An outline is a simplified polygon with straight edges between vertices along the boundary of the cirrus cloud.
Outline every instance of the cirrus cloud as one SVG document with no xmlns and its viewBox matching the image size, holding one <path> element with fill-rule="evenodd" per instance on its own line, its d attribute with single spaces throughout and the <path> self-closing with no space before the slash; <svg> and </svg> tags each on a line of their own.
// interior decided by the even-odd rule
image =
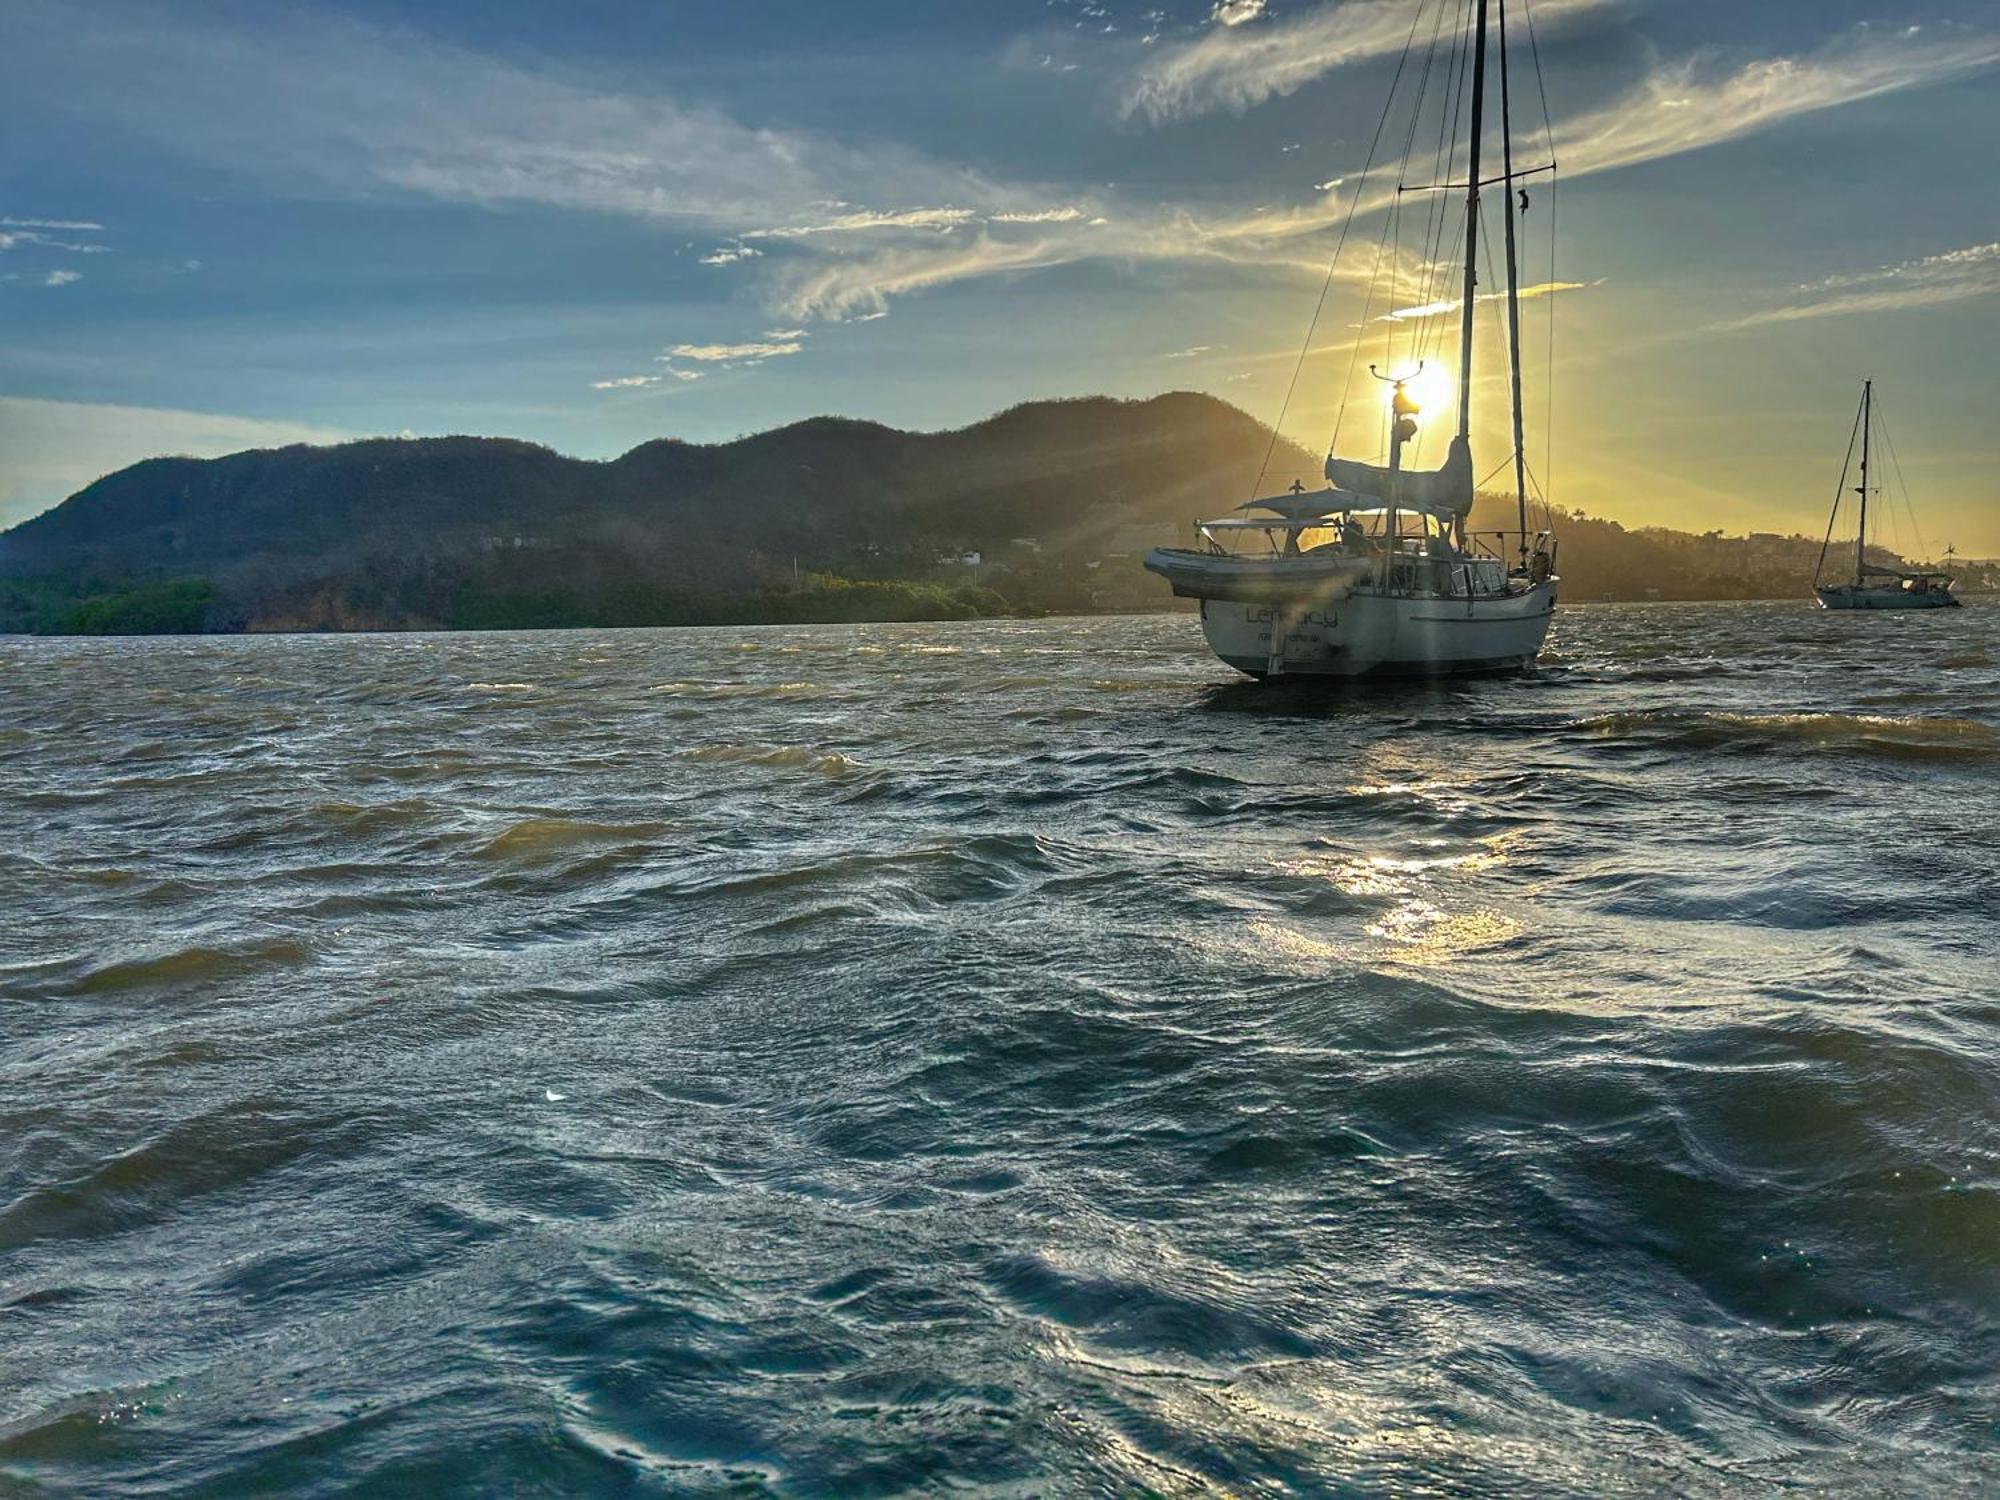
<svg viewBox="0 0 2000 1500">
<path fill-rule="evenodd" d="M 1153 52 L 1126 86 L 1118 108 L 1123 117 L 1143 116 L 1154 123 L 1221 110 L 1241 113 L 1272 98 L 1284 96 L 1335 70 L 1396 55 L 1418 34 L 1425 8 L 1405 0 L 1347 0 L 1266 25 L 1248 28 L 1243 23 L 1263 15 L 1263 5 L 1218 5 L 1213 17 L 1221 24 L 1198 38 Z M 1543 0 L 1536 13 L 1544 27 L 1611 6 L 1615 0 Z"/>
<path fill-rule="evenodd" d="M 1795 300 L 1717 326 L 1716 332 L 1813 319 L 1888 312 L 1910 312 L 2000 294 L 2000 241 L 1973 245 L 1862 272 L 1838 274 L 1798 289 Z"/>
<path fill-rule="evenodd" d="M 767 359 L 792 356 L 802 352 L 804 344 L 793 339 L 781 341 L 756 341 L 728 344 L 680 344 L 672 346 L 662 358 L 681 358 L 703 363 L 729 363 L 760 362 Z"/>
</svg>

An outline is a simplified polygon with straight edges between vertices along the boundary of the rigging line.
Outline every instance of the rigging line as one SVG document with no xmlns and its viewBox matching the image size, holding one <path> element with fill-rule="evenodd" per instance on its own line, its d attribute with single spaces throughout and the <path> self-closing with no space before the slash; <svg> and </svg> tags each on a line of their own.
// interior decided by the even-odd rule
<svg viewBox="0 0 2000 1500">
<path fill-rule="evenodd" d="M 1531 52 L 1544 119 L 1547 153 L 1553 167 L 1557 160 L 1553 137 L 1552 120 L 1548 104 L 1545 82 L 1533 19 L 1533 0 L 1522 0 L 1522 8 L 1530 38 Z"/>
<path fill-rule="evenodd" d="M 1546 295 L 1548 336 L 1545 377 L 1542 390 L 1545 423 L 1544 452 L 1552 489 L 1554 471 L 1555 449 L 1554 445 L 1556 341 L 1557 306 L 1561 299 L 1561 293 L 1553 289 L 1558 286 L 1557 265 L 1557 207 L 1556 176 L 1552 173 L 1548 194 L 1549 246 L 1549 284 L 1552 290 Z M 1553 514 L 1548 518 L 1552 528 Z M 1545 498 L 1545 505 L 1552 503 Z"/>
<path fill-rule="evenodd" d="M 1428 328 L 1422 356 L 1427 359 L 1441 358 L 1442 348 L 1449 326 L 1447 318 L 1441 313 L 1427 320 Z M 1462 239 L 1466 211 L 1462 201 L 1453 227 L 1453 240 Z M 1436 301 L 1435 294 L 1444 290 L 1442 284 L 1437 284 L 1431 296 Z M 1442 239 L 1440 239 L 1438 253 L 1442 254 Z M 1455 311 L 1457 306 L 1454 299 L 1451 310 Z"/>
<path fill-rule="evenodd" d="M 1459 135 L 1471 73 L 1471 49 L 1472 7 L 1478 0 L 1464 0 L 1453 44 L 1454 80 L 1447 95 L 1448 128 L 1441 112 L 1441 128 L 1446 143 L 1435 180 L 1450 182 L 1457 159 Z M 1418 306 L 1431 307 L 1442 301 L 1448 269 L 1443 250 L 1445 228 L 1455 227 L 1454 239 L 1462 238 L 1465 209 L 1462 200 L 1457 205 L 1459 211 L 1455 220 L 1450 213 L 1453 194 L 1438 194 L 1435 215 L 1436 232 L 1426 247 L 1425 284 Z M 1429 330 L 1413 330 L 1413 344 L 1418 345 L 1418 357 L 1428 360 L 1439 358 L 1445 325 L 1441 316 L 1430 321 Z"/>
<path fill-rule="evenodd" d="M 1441 149 L 1434 171 L 1433 181 L 1450 182 L 1455 174 L 1467 90 L 1471 75 L 1470 23 L 1471 7 L 1477 0 L 1467 0 L 1461 5 L 1451 44 L 1452 75 L 1440 114 Z M 1443 251 L 1445 229 L 1453 224 L 1451 194 L 1439 193 L 1433 209 L 1434 234 L 1426 250 L 1425 285 L 1421 305 L 1429 306 L 1441 300 L 1449 270 Z M 1456 222 L 1463 225 L 1463 204 Z"/>
<path fill-rule="evenodd" d="M 1437 54 L 1437 46 L 1447 5 L 1440 0 L 1438 18 L 1427 46 L 1412 105 L 1397 181 L 1399 191 L 1391 208 L 1388 232 L 1394 246 L 1394 255 L 1390 270 L 1392 282 L 1391 307 L 1393 311 L 1402 270 L 1402 188 L 1407 186 L 1417 138 L 1422 122 L 1424 101 L 1427 96 Z M 1386 367 L 1394 369 L 1396 324 L 1393 320 L 1383 331 L 1383 362 Z M 1417 11 L 1421 18 L 1421 4 Z"/>
<path fill-rule="evenodd" d="M 1364 298 L 1359 331 L 1350 347 L 1350 360 L 1343 384 L 1341 401 L 1337 408 L 1331 436 L 1329 440 L 1329 453 L 1337 446 L 1348 403 L 1348 394 L 1351 390 L 1373 304 L 1383 256 L 1386 250 L 1386 240 L 1378 240 L 1377 253 Z"/>
<path fill-rule="evenodd" d="M 1442 162 L 1432 180 L 1449 183 L 1455 177 L 1466 99 L 1472 75 L 1472 49 L 1473 7 L 1479 0 L 1462 0 L 1451 46 L 1455 76 L 1445 104 L 1450 116 Z M 1452 227 L 1454 243 L 1463 239 L 1466 209 L 1463 200 L 1458 200 L 1456 216 L 1451 213 L 1453 194 L 1437 193 L 1436 235 L 1427 249 L 1425 288 L 1419 305 L 1430 306 L 1445 300 L 1446 276 L 1459 268 L 1446 262 L 1443 249 L 1445 228 Z M 1445 323 L 1441 317 L 1433 321 L 1428 331 L 1429 345 L 1423 357 L 1434 358 L 1441 354 Z"/>
<path fill-rule="evenodd" d="M 1839 480 L 1836 487 L 1833 505 L 1814 576 L 1815 587 L 1821 578 L 1826 554 L 1830 546 L 1841 502 L 1847 487 L 1847 480 L 1851 467 L 1862 418 L 1862 408 L 1858 406 Z"/>
<path fill-rule="evenodd" d="M 1529 481 L 1540 504 L 1542 515 L 1543 529 L 1553 533 L 1555 513 L 1553 505 L 1549 502 L 1546 492 L 1532 465 L 1526 465 Z"/>
<path fill-rule="evenodd" d="M 1480 233 L 1480 243 L 1485 259 L 1489 278 L 1495 277 L 1492 247 L 1488 232 L 1489 224 L 1482 218 Z M 1503 340 L 1506 334 L 1505 315 L 1502 306 L 1503 300 L 1492 294 L 1488 294 L 1495 297 L 1492 303 L 1496 334 Z M 1517 451 L 1511 443 L 1509 452 L 1501 467 L 1506 467 L 1513 463 Z M 1526 458 L 1525 451 L 1520 451 L 1523 469 L 1533 479 L 1533 472 Z M 1542 495 L 1542 502 L 1545 513 L 1551 510 L 1545 491 Z M 1551 523 L 1552 530 L 1552 513 L 1546 517 Z"/>
<path fill-rule="evenodd" d="M 1925 556 L 1924 560 L 1928 562 L 1930 549 L 1922 534 L 1900 463 L 1900 458 L 1889 430 L 1884 404 L 1878 396 L 1874 402 L 1878 413 L 1877 430 L 1888 452 L 1902 498 L 1905 513 L 1909 520 L 1917 547 Z"/>
<path fill-rule="evenodd" d="M 1394 368 L 1397 321 L 1394 316 L 1400 296 L 1402 253 L 1402 210 L 1399 194 L 1399 201 L 1391 206 L 1384 234 L 1389 247 L 1388 262 L 1388 313 L 1382 333 L 1382 359 L 1384 368 Z"/>
<path fill-rule="evenodd" d="M 1355 374 L 1368 333 L 1375 297 L 1381 285 L 1383 261 L 1388 252 L 1389 242 L 1386 232 L 1376 239 L 1376 255 L 1368 279 L 1356 335 L 1350 345 L 1350 359 L 1340 390 L 1340 398 L 1328 446 L 1330 452 L 1337 448 L 1354 384 Z M 1423 15 L 1421 2 L 1414 13 L 1411 33 L 1406 42 L 1405 54 L 1385 104 L 1383 116 L 1377 127 L 1377 140 L 1385 130 L 1395 104 L 1395 93 Z M 1388 302 L 1393 308 L 1393 297 Z"/>
<path fill-rule="evenodd" d="M 1445 82 L 1441 97 L 1444 103 L 1439 112 L 1437 140 L 1432 156 L 1433 180 L 1439 180 L 1437 174 L 1445 171 L 1454 144 L 1450 132 L 1451 118 L 1450 102 L 1458 93 L 1458 58 L 1455 48 L 1448 56 Z M 1439 200 L 1427 205 L 1423 251 L 1424 259 L 1420 266 L 1422 278 L 1419 305 L 1428 305 L 1430 283 L 1433 271 L 1431 247 L 1442 232 L 1440 222 L 1444 216 L 1445 205 Z M 1438 33 L 1442 33 L 1446 9 L 1440 7 Z M 1445 195 L 1431 195 L 1438 200 Z"/>
<path fill-rule="evenodd" d="M 1482 215 L 1480 223 L 1480 248 L 1483 254 L 1488 279 L 1486 285 L 1492 285 L 1500 281 L 1495 265 L 1490 234 L 1490 216 Z M 1495 347 L 1505 347 L 1506 333 L 1504 306 L 1504 297 L 1489 292 L 1485 296 L 1493 313 L 1496 340 Z M 1513 445 L 1509 443 L 1509 462 L 1513 456 Z"/>
<path fill-rule="evenodd" d="M 1518 215 L 1516 207 L 1511 104 L 1510 49 L 1507 42 L 1507 0 L 1498 0 L 1504 188 L 1503 204 L 1507 274 L 1505 286 L 1508 356 L 1510 437 L 1516 469 L 1517 514 L 1522 564 L 1526 565 L 1529 498 L 1527 475 L 1520 326 Z"/>
<path fill-rule="evenodd" d="M 1550 273 L 1548 279 L 1552 287 L 1557 281 L 1557 213 L 1559 172 L 1544 72 L 1539 54 L 1538 38 L 1533 19 L 1534 0 L 1520 0 L 1530 40 L 1532 62 L 1544 121 L 1545 143 L 1551 167 L 1551 180 L 1548 188 L 1550 237 Z M 1543 394 L 1545 413 L 1545 457 L 1549 467 L 1550 484 L 1553 488 L 1555 448 L 1553 444 L 1557 303 L 1561 294 L 1551 293 L 1548 299 L 1548 368 Z"/>
<path fill-rule="evenodd" d="M 1368 177 L 1394 102 L 1396 88 L 1401 79 L 1422 13 L 1420 5 L 1401 56 L 1359 180 L 1331 260 L 1276 423 L 1272 429 L 1266 452 L 1249 498 L 1254 498 L 1266 475 L 1302 372 L 1346 242 L 1363 198 Z M 1344 390 L 1341 410 L 1344 414 L 1346 402 Z"/>
<path fill-rule="evenodd" d="M 1438 143 L 1433 158 L 1433 181 L 1450 181 L 1450 167 L 1456 157 L 1457 126 L 1463 102 L 1466 75 L 1462 42 L 1464 22 L 1460 20 L 1459 35 L 1447 57 L 1447 71 L 1439 117 Z M 1421 280 L 1414 306 L 1430 307 L 1437 299 L 1442 237 L 1450 209 L 1449 194 L 1436 194 L 1426 213 L 1427 226 L 1419 269 Z M 1423 328 L 1411 328 L 1411 358 L 1422 358 Z M 1440 5 L 1433 46 L 1442 35 L 1449 7 Z"/>
</svg>

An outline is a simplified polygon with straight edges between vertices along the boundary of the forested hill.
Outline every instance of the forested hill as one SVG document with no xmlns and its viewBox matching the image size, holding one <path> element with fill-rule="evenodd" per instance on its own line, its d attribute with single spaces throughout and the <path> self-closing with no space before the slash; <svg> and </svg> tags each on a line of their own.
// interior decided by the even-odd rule
<svg viewBox="0 0 2000 1500">
<path fill-rule="evenodd" d="M 864 614 L 1002 607 L 993 598 L 939 602 L 1009 571 L 1008 603 L 1028 608 L 1091 607 L 1092 561 L 1186 533 L 1188 520 L 1242 499 L 1272 443 L 1269 430 L 1232 406 L 1201 394 L 1175 393 L 1140 402 L 1095 398 L 1026 404 L 959 431 L 917 434 L 859 421 L 822 417 L 718 446 L 656 440 L 606 463 L 570 459 L 538 445 L 497 438 L 387 439 L 247 452 L 213 460 L 154 458 L 105 477 L 0 539 L 0 628 L 58 628 L 77 600 L 97 600 L 100 618 L 71 624 L 101 629 L 105 598 L 176 591 L 166 611 L 217 628 L 373 628 L 666 619 L 756 611 L 818 573 L 820 586 L 894 581 L 908 598 L 861 590 L 845 603 Z M 1284 481 L 1316 467 L 1311 455 L 1282 444 L 1272 461 Z"/>
<path fill-rule="evenodd" d="M 959 431 L 914 434 L 851 419 L 817 418 L 719 446 L 655 440 L 609 462 L 579 461 L 534 444 L 497 438 L 384 439 L 246 452 L 218 459 L 155 458 L 116 472 L 0 537 L 0 630 L 60 632 L 465 628 L 909 618 L 1164 607 L 1166 589 L 1138 566 L 1148 547 L 1190 539 L 1189 521 L 1238 504 L 1270 455 L 1268 490 L 1317 477 L 1318 461 L 1232 406 L 1202 394 L 1176 393 L 1138 402 L 1096 398 L 1026 404 Z M 1804 593 L 1818 546 L 1805 538 L 1694 536 L 1574 516 L 1559 527 L 1567 599 L 1748 597 Z M 1476 525 L 1512 525 L 1512 504 L 1482 495 Z"/>
</svg>

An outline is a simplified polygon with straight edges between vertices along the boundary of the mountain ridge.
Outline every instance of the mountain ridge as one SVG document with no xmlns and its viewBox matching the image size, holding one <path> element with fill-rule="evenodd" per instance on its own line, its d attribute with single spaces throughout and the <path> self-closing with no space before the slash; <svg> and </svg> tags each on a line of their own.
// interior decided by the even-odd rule
<svg viewBox="0 0 2000 1500">
<path fill-rule="evenodd" d="M 1191 539 L 1191 521 L 1238 505 L 1262 472 L 1268 489 L 1317 472 L 1319 460 L 1231 404 L 1198 392 L 1172 392 L 1137 400 L 1095 396 L 1024 402 L 962 427 L 915 433 L 865 419 L 820 415 L 712 445 L 654 437 L 611 459 L 575 459 L 541 443 L 506 437 L 373 438 L 248 450 L 214 459 L 159 456 L 119 469 L 0 536 L 0 631 L 474 628 L 883 618 L 1170 607 L 1163 587 L 1137 566 L 1148 547 Z M 1688 598 L 1804 594 L 1818 539 L 1697 537 L 1566 513 L 1559 530 L 1565 598 Z M 1481 495 L 1475 526 L 1512 526 L 1513 501 Z"/>
<path fill-rule="evenodd" d="M 111 474 L 0 536 L 0 574 L 84 599 L 199 578 L 214 590 L 207 629 L 286 625 L 397 628 L 454 624 L 467 612 L 455 596 L 567 589 L 585 596 L 636 590 L 716 597 L 774 593 L 811 571 L 863 583 L 978 583 L 936 575 L 944 560 L 1013 547 L 1024 564 L 1047 552 L 1030 583 L 1017 567 L 1010 603 L 1031 609 L 1093 606 L 1076 575 L 1123 530 L 1149 528 L 1166 540 L 1222 494 L 1240 495 L 1271 445 L 1269 430 L 1235 407 L 1199 393 L 1173 392 L 1139 401 L 1097 396 L 1023 403 L 964 427 L 915 433 L 856 418 L 817 416 L 715 445 L 654 438 L 608 460 L 576 459 L 524 439 L 459 436 L 254 449 L 214 459 L 154 457 Z M 18 600 L 0 626 L 19 630 L 50 621 Z M 325 598 L 358 590 L 372 602 L 333 609 Z M 1301 449 L 1279 446 L 1295 467 L 1313 463 Z"/>
</svg>

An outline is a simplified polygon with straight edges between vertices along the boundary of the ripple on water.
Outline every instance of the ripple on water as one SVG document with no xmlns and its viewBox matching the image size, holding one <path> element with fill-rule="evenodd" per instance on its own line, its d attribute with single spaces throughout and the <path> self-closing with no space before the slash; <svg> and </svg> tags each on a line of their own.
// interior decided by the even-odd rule
<svg viewBox="0 0 2000 1500">
<path fill-rule="evenodd" d="M 1601 715 L 1579 721 L 1577 729 L 1595 738 L 1688 749 L 1751 752 L 1776 749 L 1805 749 L 1895 759 L 2000 759 L 2000 726 L 1963 718 L 1812 712 L 1783 714 L 1669 710 L 1650 711 Z"/>
<path fill-rule="evenodd" d="M 801 770 L 834 777 L 852 775 L 865 769 L 859 762 L 841 752 L 827 751 L 808 746 L 721 743 L 694 747 L 678 752 L 681 759 L 703 764 Z"/>
<path fill-rule="evenodd" d="M 519 863 L 533 863 L 560 858 L 576 851 L 612 845 L 645 845 L 667 834 L 674 826 L 666 822 L 611 824 L 559 817 L 536 817 L 516 821 L 478 847 L 475 853 L 481 859 Z"/>
<path fill-rule="evenodd" d="M 1868 628 L 1791 605 L 1564 610 L 1553 655 L 1532 678 L 1344 690 L 1232 682 L 1186 617 L 784 629 L 10 644 L 0 804 L 26 836 L 0 868 L 0 1324 L 0 1483 L 53 1494 L 1160 1493 L 1552 1494 L 1981 1493 L 2000 1487 L 2000 1031 L 2000 875 L 1981 827 L 2000 744 L 2000 612 L 1973 601 L 1952 620 Z"/>
<path fill-rule="evenodd" d="M 129 960 L 114 961 L 86 970 L 73 981 L 69 991 L 80 996 L 116 996 L 131 992 L 203 986 L 254 975 L 261 971 L 295 969 L 312 964 L 316 958 L 310 946 L 292 940 L 274 939 L 261 943 L 226 949 L 196 946 Z"/>
</svg>

